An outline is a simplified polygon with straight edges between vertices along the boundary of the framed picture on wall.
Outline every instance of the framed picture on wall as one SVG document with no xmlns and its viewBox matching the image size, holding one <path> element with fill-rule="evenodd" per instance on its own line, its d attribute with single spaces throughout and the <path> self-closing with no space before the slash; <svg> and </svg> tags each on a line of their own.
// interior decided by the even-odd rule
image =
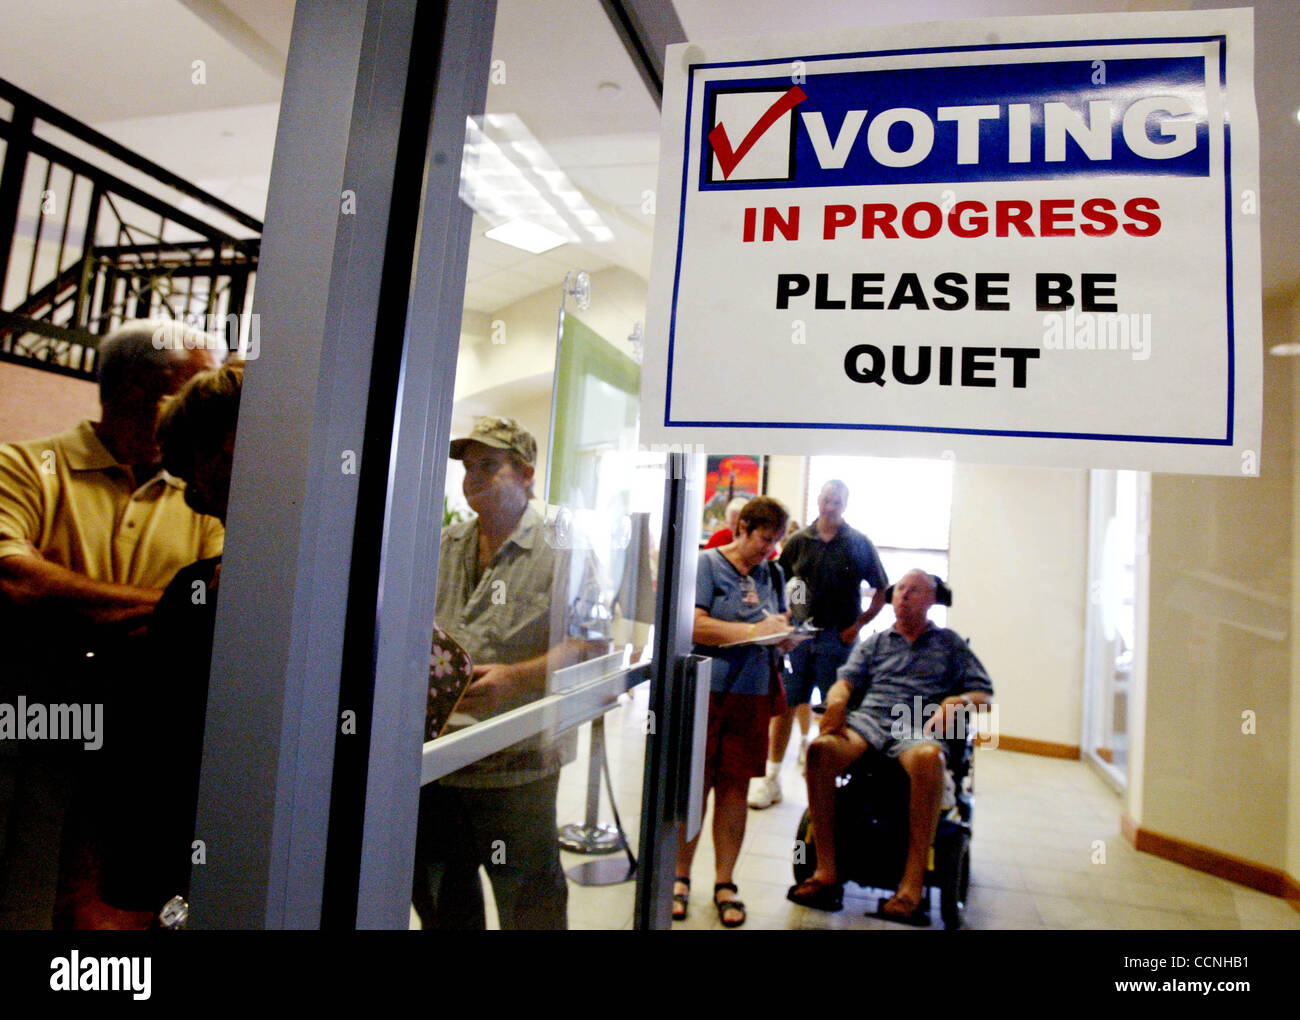
<svg viewBox="0 0 1300 1020">
<path fill-rule="evenodd" d="M 736 497 L 749 499 L 766 492 L 766 456 L 730 455 L 707 456 L 701 543 L 705 543 L 718 531 L 726 527 L 725 512 L 728 503 Z"/>
</svg>

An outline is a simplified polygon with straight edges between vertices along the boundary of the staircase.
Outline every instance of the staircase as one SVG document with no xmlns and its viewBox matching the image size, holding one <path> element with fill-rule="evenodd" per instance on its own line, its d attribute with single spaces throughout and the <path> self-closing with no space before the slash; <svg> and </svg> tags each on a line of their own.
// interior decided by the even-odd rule
<svg viewBox="0 0 1300 1020">
<path fill-rule="evenodd" d="M 229 350 L 255 358 L 260 340 L 250 311 L 263 223 L 0 78 L 0 140 L 4 149 L 0 172 L 0 360 L 92 380 L 99 339 L 130 318 L 163 318 L 183 321 L 224 337 Z"/>
</svg>

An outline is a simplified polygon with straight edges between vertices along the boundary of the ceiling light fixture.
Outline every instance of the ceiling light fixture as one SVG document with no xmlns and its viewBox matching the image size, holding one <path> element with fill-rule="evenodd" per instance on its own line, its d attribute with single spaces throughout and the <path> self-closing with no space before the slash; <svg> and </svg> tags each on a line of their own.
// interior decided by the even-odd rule
<svg viewBox="0 0 1300 1020">
<path fill-rule="evenodd" d="M 544 246 L 542 252 L 563 243 L 600 243 L 612 241 L 615 235 L 516 114 L 489 114 L 478 121 L 468 118 L 459 196 L 493 226 L 487 236 L 502 240 L 492 232 L 516 220 L 540 229 L 560 239 Z M 515 227 L 506 236 L 517 236 Z"/>
<path fill-rule="evenodd" d="M 567 243 L 567 239 L 546 228 L 523 219 L 514 219 L 485 231 L 485 236 L 491 239 L 523 250 L 533 254 L 541 254 Z"/>
</svg>

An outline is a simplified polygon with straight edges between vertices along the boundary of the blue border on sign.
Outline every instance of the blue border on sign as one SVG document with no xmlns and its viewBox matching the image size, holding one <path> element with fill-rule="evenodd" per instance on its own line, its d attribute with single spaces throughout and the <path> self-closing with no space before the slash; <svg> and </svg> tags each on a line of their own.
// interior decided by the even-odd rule
<svg viewBox="0 0 1300 1020">
<path fill-rule="evenodd" d="M 690 65 L 687 92 L 683 164 L 677 250 L 670 315 L 664 421 L 664 427 L 828 429 L 851 431 L 882 431 L 1037 438 L 1072 439 L 1198 445 L 1231 446 L 1233 442 L 1235 399 L 1235 332 L 1233 286 L 1230 119 L 1227 115 L 1226 76 L 1226 34 L 1204 36 L 1060 41 L 1032 43 L 978 44 L 944 47 L 930 47 L 755 60 L 744 60 Z M 696 71 L 741 66 L 789 65 L 794 59 L 807 63 L 820 61 L 920 54 L 992 51 L 1014 49 L 1043 49 L 1100 45 L 1114 46 L 1218 42 L 1219 78 L 1223 116 L 1225 199 L 1225 256 L 1228 378 L 1226 434 L 1224 438 L 1206 438 L 963 428 L 860 423 L 758 422 L 672 420 L 671 409 L 676 324 L 685 224 L 685 210 L 691 158 L 691 118 Z"/>
</svg>

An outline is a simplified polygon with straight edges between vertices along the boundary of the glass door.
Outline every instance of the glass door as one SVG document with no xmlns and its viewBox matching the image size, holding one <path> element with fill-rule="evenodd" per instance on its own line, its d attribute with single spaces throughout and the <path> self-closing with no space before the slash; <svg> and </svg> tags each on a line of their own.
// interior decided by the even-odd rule
<svg viewBox="0 0 1300 1020">
<path fill-rule="evenodd" d="M 1089 586 L 1084 708 L 1084 754 L 1118 790 L 1127 786 L 1129 754 L 1129 723 L 1134 697 L 1134 665 L 1137 648 L 1137 556 L 1139 552 L 1139 497 L 1146 477 L 1137 471 L 1091 471 Z"/>
<path fill-rule="evenodd" d="M 486 104 L 466 125 L 459 198 L 473 210 L 449 446 L 429 454 L 447 460 L 413 891 L 412 926 L 432 928 L 630 928 L 636 919 L 644 784 L 647 742 L 665 735 L 650 702 L 655 640 L 656 583 L 664 536 L 666 456 L 638 446 L 640 331 L 644 318 L 657 155 L 657 108 L 598 4 L 563 5 L 540 24 L 526 5 L 498 5 Z"/>
</svg>

